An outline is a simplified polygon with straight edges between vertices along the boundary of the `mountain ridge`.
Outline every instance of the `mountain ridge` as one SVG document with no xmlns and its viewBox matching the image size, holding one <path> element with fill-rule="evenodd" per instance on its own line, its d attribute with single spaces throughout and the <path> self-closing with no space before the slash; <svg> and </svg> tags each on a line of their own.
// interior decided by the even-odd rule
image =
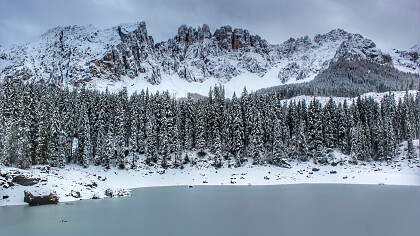
<svg viewBox="0 0 420 236">
<path fill-rule="evenodd" d="M 270 44 L 259 35 L 252 35 L 248 30 L 225 25 L 212 32 L 207 24 L 196 28 L 184 25 L 179 26 L 177 35 L 165 41 L 155 43 L 153 37 L 148 34 L 145 21 L 123 24 L 106 29 L 99 29 L 92 25 L 57 27 L 51 29 L 32 42 L 5 48 L 0 47 L 0 79 L 10 78 L 15 80 L 37 82 L 62 86 L 76 86 L 89 85 L 93 87 L 99 82 L 113 83 L 125 80 L 130 83 L 141 80 L 143 84 L 159 86 L 163 79 L 179 80 L 202 83 L 208 81 L 224 84 L 237 77 L 251 77 L 256 79 L 270 76 L 269 86 L 310 81 L 336 61 L 345 58 L 349 60 L 366 60 L 382 65 L 393 67 L 405 72 L 420 73 L 420 62 L 415 46 L 412 52 L 394 50 L 391 54 L 383 53 L 372 40 L 364 38 L 363 35 L 350 33 L 342 29 L 334 29 L 327 33 L 315 35 L 313 39 L 306 36 L 295 39 L 291 38 L 280 44 Z"/>
</svg>

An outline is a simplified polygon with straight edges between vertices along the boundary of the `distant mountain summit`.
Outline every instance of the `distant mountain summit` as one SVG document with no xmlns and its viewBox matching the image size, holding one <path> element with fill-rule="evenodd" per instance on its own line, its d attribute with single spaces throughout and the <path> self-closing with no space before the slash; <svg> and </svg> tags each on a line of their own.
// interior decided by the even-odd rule
<svg viewBox="0 0 420 236">
<path fill-rule="evenodd" d="M 307 36 L 296 39 L 292 38 L 280 44 L 272 45 L 258 35 L 253 35 L 247 30 L 223 26 L 212 32 L 207 24 L 197 28 L 181 25 L 176 36 L 164 42 L 155 43 L 152 36 L 148 34 L 145 22 L 123 24 L 107 29 L 98 29 L 92 25 L 59 27 L 53 28 L 32 42 L 6 48 L 0 47 L 0 79 L 10 78 L 14 80 L 39 82 L 48 84 L 77 86 L 102 82 L 110 84 L 120 81 L 142 81 L 147 85 L 160 85 L 164 80 L 194 82 L 214 81 L 224 84 L 237 77 L 241 79 L 245 76 L 256 80 L 269 77 L 271 82 L 267 82 L 265 86 L 311 81 L 321 72 L 327 69 L 333 63 L 340 60 L 362 60 L 408 72 L 420 73 L 419 46 L 413 47 L 409 52 L 395 50 L 390 54 L 383 53 L 372 40 L 366 39 L 361 35 L 347 32 L 341 29 L 336 29 L 324 34 L 318 34 L 312 39 Z"/>
</svg>

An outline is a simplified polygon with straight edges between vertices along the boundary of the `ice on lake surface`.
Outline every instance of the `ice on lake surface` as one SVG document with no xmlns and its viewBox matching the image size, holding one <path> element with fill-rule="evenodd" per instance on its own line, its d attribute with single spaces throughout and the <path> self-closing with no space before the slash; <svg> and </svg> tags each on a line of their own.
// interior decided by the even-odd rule
<svg viewBox="0 0 420 236">
<path fill-rule="evenodd" d="M 103 236 L 108 235 L 420 235 L 420 187 L 408 186 L 353 185 L 333 184 L 299 184 L 294 185 L 260 186 L 201 186 L 190 188 L 186 186 L 133 189 L 133 196 L 127 198 L 78 201 L 67 204 L 51 205 L 36 207 L 20 206 L 0 207 L 0 235 L 99 235 Z"/>
</svg>

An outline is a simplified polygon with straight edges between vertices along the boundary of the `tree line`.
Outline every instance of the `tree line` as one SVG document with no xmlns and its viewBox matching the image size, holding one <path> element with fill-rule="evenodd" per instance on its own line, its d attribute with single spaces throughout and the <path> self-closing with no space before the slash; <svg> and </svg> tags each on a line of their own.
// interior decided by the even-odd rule
<svg viewBox="0 0 420 236">
<path fill-rule="evenodd" d="M 17 83 L 7 80 L 0 83 L 0 164 L 25 168 L 38 164 L 62 167 L 69 163 L 76 163 L 86 167 L 90 165 L 100 165 L 105 167 L 134 168 L 141 162 L 166 168 L 178 168 L 190 162 L 206 161 L 218 168 L 225 164 L 240 166 L 249 161 L 257 165 L 271 164 L 281 166 L 291 160 L 307 161 L 311 159 L 323 164 L 334 160 L 333 150 L 338 150 L 350 156 L 352 161 L 390 160 L 397 155 L 398 145 L 407 140 L 408 146 L 405 155 L 409 158 L 415 157 L 413 139 L 418 139 L 420 134 L 420 92 L 414 96 L 407 93 L 398 102 L 393 95 L 386 95 L 379 103 L 370 97 L 336 103 L 332 98 L 323 106 L 318 99 L 284 102 L 281 94 L 274 92 L 269 94 L 249 93 L 244 89 L 240 97 L 225 98 L 224 87 L 213 87 L 206 98 L 178 100 L 172 98 L 168 92 L 151 93 L 146 90 L 129 95 L 126 88 L 117 93 L 80 89 L 69 90 L 29 83 Z"/>
</svg>

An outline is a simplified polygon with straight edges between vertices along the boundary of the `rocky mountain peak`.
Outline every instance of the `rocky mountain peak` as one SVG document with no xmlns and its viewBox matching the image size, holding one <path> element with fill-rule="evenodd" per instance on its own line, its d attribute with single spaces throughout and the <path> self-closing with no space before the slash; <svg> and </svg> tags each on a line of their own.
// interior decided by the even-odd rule
<svg viewBox="0 0 420 236">
<path fill-rule="evenodd" d="M 53 28 L 33 42 L 4 49 L 0 48 L 0 79 L 6 78 L 63 85 L 79 85 L 100 83 L 105 84 L 123 81 L 143 81 L 153 85 L 160 85 L 164 79 L 178 79 L 189 82 L 203 82 L 208 79 L 225 83 L 240 75 L 246 78 L 256 76 L 257 80 L 268 76 L 278 79 L 279 83 L 292 83 L 312 80 L 318 74 L 329 67 L 330 63 L 342 58 L 368 60 L 377 63 L 398 66 L 401 70 L 405 68 L 409 71 L 419 71 L 418 46 L 408 52 L 398 51 L 393 54 L 391 63 L 390 56 L 381 52 L 372 40 L 366 39 L 361 35 L 349 33 L 341 29 L 336 29 L 324 34 L 317 34 L 312 41 L 308 36 L 290 39 L 281 44 L 271 45 L 259 36 L 251 34 L 248 30 L 227 25 L 216 29 L 212 35 L 208 24 L 197 27 L 181 25 L 176 35 L 171 39 L 155 44 L 153 38 L 148 33 L 145 21 L 129 24 L 123 24 L 107 29 L 98 29 L 92 25 L 59 27 Z"/>
<path fill-rule="evenodd" d="M 346 31 L 342 29 L 335 29 L 325 34 L 317 34 L 314 38 L 314 42 L 319 43 L 317 44 L 322 44 L 331 42 L 335 42 L 339 41 L 348 40 L 351 34 Z"/>
<path fill-rule="evenodd" d="M 415 45 L 411 47 L 410 50 L 411 52 L 420 54 L 420 45 Z"/>
<path fill-rule="evenodd" d="M 262 39 L 259 35 L 251 35 L 248 30 L 239 28 L 232 29 L 232 26 L 227 25 L 215 30 L 214 35 L 215 39 L 219 42 L 220 46 L 225 49 L 237 49 L 249 47 L 262 48 L 267 48 L 269 45 L 266 40 Z"/>
<path fill-rule="evenodd" d="M 358 34 L 353 34 L 347 33 L 348 36 L 346 40 L 343 41 L 338 49 L 336 54 L 336 58 L 349 58 L 356 59 L 371 60 L 381 64 L 392 64 L 390 56 L 382 53 L 380 49 L 376 48 L 376 44 L 370 39 L 365 39 L 362 35 Z"/>
<path fill-rule="evenodd" d="M 192 27 L 193 26 L 188 27 L 184 24 L 179 27 L 177 36 L 175 36 L 175 38 L 177 42 L 191 44 L 204 39 L 205 38 L 211 38 L 211 34 L 209 26 L 205 24 L 201 27 L 196 28 Z"/>
</svg>

